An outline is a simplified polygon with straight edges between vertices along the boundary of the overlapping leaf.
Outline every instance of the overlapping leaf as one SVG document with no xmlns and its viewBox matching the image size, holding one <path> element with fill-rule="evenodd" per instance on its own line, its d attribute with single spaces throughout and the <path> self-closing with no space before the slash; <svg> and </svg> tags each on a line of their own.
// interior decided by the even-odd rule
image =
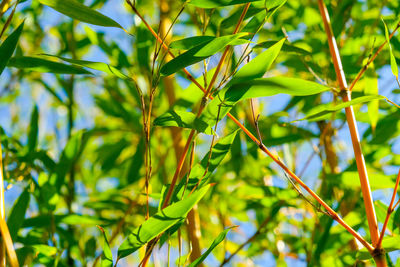
<svg viewBox="0 0 400 267">
<path fill-rule="evenodd" d="M 251 98 L 265 97 L 280 94 L 287 94 L 295 96 L 306 96 L 328 91 L 330 88 L 317 83 L 296 78 L 280 77 L 273 77 L 269 78 L 256 79 L 246 82 L 236 84 L 219 92 L 207 107 L 200 118 L 203 123 L 212 126 L 216 121 L 216 115 L 219 109 L 220 119 L 228 113 L 237 102 Z"/>
<path fill-rule="evenodd" d="M 225 47 L 230 44 L 235 40 L 248 34 L 246 33 L 237 33 L 239 34 L 230 35 L 219 37 L 214 39 L 209 42 L 205 42 L 194 47 L 165 64 L 161 69 L 161 74 L 167 76 L 172 74 L 188 66 L 198 62 L 211 56 L 219 52 Z"/>
<path fill-rule="evenodd" d="M 258 0 L 192 0 L 188 3 L 197 7 L 204 8 L 215 8 L 219 7 L 226 6 L 241 4 L 257 1 L 260 1 Z"/>
</svg>

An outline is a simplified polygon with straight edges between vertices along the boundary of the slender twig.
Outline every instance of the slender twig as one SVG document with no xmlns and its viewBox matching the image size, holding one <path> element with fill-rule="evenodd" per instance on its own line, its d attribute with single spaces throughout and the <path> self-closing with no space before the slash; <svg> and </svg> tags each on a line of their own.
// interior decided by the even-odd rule
<svg viewBox="0 0 400 267">
<path fill-rule="evenodd" d="M 187 153 L 193 138 L 197 130 L 192 129 L 187 140 L 186 144 L 181 157 L 178 163 L 177 167 L 170 185 L 167 192 L 162 208 L 167 207 L 172 196 L 176 183 L 181 171 L 186 158 Z M 227 46 L 220 60 L 215 72 L 207 89 L 202 100 L 201 105 L 197 113 L 196 117 L 200 116 L 206 105 L 209 95 L 218 75 L 219 71 L 222 66 L 230 46 Z M 146 250 L 146 254 L 142 261 L 142 266 L 146 266 L 147 263 L 155 244 L 157 243 L 156 239 L 153 239 L 153 245 L 149 243 Z M 238 32 L 240 25 L 243 20 L 246 13 L 251 3 L 247 3 L 233 33 L 234 35 Z M 136 14 L 138 13 L 134 5 L 127 0 L 127 1 Z M 163 46 L 166 46 L 164 40 L 161 40 L 156 33 L 157 38 Z M 154 32 L 149 25 L 148 29 L 149 27 L 152 33 Z M 168 45 L 167 47 L 167 48 L 169 52 Z M 146 26 L 148 25 L 146 22 Z"/>
<path fill-rule="evenodd" d="M 19 2 L 19 0 L 15 2 L 15 4 L 13 9 L 2 29 L 0 33 L 0 40 L 3 35 L 5 31 L 8 27 L 10 24 L 16 10 L 16 8 Z M 0 12 L 1 14 L 1 9 Z"/>
<path fill-rule="evenodd" d="M 353 107 L 351 106 L 345 108 L 346 117 L 349 128 L 358 171 L 359 175 L 362 193 L 372 242 L 375 247 L 379 238 L 378 226 L 371 191 L 369 184 L 368 175 L 364 158 L 362 151 L 356 122 Z M 319 0 L 318 3 L 327 36 L 330 52 L 333 62 L 335 71 L 344 102 L 351 101 L 351 91 L 347 89 L 347 84 L 335 38 L 331 27 L 329 15 L 323 0 Z"/>
<path fill-rule="evenodd" d="M 11 4 L 11 0 L 3 0 L 2 2 L 1 0 L 0 7 L 0 19 L 1 19 L 3 14 L 10 8 Z"/>
<path fill-rule="evenodd" d="M 356 84 L 360 79 L 364 73 L 368 68 L 369 65 L 374 61 L 377 56 L 382 50 L 387 43 L 387 40 L 385 40 L 379 47 L 375 53 L 367 62 L 359 72 L 356 77 L 352 82 L 348 89 L 350 91 L 353 89 Z M 389 36 L 389 40 L 393 37 L 396 32 L 400 27 L 400 21 L 395 28 Z"/>
<path fill-rule="evenodd" d="M 351 227 L 337 215 L 335 211 L 331 208 L 312 190 L 297 176 L 292 172 L 277 158 L 263 145 L 261 147 L 258 140 L 240 121 L 235 118 L 232 114 L 228 113 L 227 115 L 247 136 L 260 147 L 260 149 L 272 159 L 275 163 L 279 165 L 282 169 L 287 170 L 288 175 L 290 176 L 297 182 L 330 213 L 334 215 L 333 218 L 341 225 L 363 245 L 368 251 L 372 252 L 374 247 L 361 236 Z M 162 41 L 150 26 L 135 8 L 131 6 L 134 12 L 142 21 L 158 42 L 162 42 Z M 197 87 L 204 92 L 206 91 L 193 77 L 184 67 L 183 71 L 186 73 L 186 78 L 196 84 Z M 168 47 L 165 43 L 161 43 L 166 50 Z M 168 53 L 172 56 L 175 57 L 170 50 Z M 213 99 L 211 95 L 209 99 Z"/>
<path fill-rule="evenodd" d="M 170 200 L 177 180 L 179 176 L 189 148 L 191 142 L 194 136 L 196 131 L 192 129 L 187 140 L 183 153 L 179 162 L 176 170 L 170 185 L 164 202 L 163 207 L 164 208 L 169 205 Z M 224 51 L 217 66 L 213 76 L 206 90 L 200 107 L 197 113 L 196 117 L 200 116 L 206 105 L 207 99 L 215 82 L 219 72 L 222 66 L 226 56 L 231 46 L 227 46 Z M 245 7 L 233 33 L 234 35 L 238 32 L 240 25 L 251 3 L 247 3 Z"/>
<path fill-rule="evenodd" d="M 386 217 L 381 231 L 380 237 L 376 246 L 377 248 L 381 248 L 382 242 L 385 232 L 389 219 L 390 215 L 392 214 L 394 210 L 393 206 L 395 198 L 396 198 L 398 186 L 399 186 L 400 178 L 400 169 L 397 176 L 396 182 L 392 196 L 390 204 L 388 208 Z"/>
</svg>

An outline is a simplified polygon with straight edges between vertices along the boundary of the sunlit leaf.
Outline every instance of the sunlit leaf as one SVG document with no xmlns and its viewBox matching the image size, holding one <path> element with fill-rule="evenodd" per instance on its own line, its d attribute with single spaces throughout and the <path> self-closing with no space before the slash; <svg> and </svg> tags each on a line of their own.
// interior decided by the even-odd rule
<svg viewBox="0 0 400 267">
<path fill-rule="evenodd" d="M 75 0 L 39 0 L 39 2 L 50 7 L 59 12 L 71 18 L 84 22 L 91 24 L 108 27 L 115 27 L 122 28 L 122 26 L 113 20 L 106 16 L 86 6 Z"/>
<path fill-rule="evenodd" d="M 170 61 L 164 65 L 161 69 L 161 74 L 167 76 L 173 74 L 181 69 L 198 62 L 211 56 L 222 50 L 225 47 L 230 44 L 235 40 L 248 34 L 246 33 L 239 33 L 237 34 L 224 36 L 216 38 L 208 42 L 203 43 L 196 46 L 175 58 Z"/>
<path fill-rule="evenodd" d="M 108 240 L 107 236 L 103 228 L 99 226 L 97 226 L 100 230 L 102 232 L 103 238 L 103 252 L 101 256 L 101 267 L 112 267 L 113 265 L 113 261 L 112 254 Z"/>
<path fill-rule="evenodd" d="M 385 30 L 385 37 L 389 47 L 390 57 L 390 63 L 392 72 L 394 76 L 398 79 L 398 68 L 396 60 L 394 56 L 391 44 L 390 45 L 389 32 L 387 26 L 383 19 L 382 20 L 384 24 Z"/>
<path fill-rule="evenodd" d="M 188 3 L 190 4 L 201 8 L 215 8 L 225 6 L 234 5 L 252 2 L 256 1 L 260 1 L 258 0 L 192 0 Z"/>
<path fill-rule="evenodd" d="M 169 48 L 172 49 L 187 50 L 206 42 L 210 42 L 212 40 L 216 38 L 217 37 L 211 36 L 192 36 L 194 37 L 190 37 L 174 41 L 169 45 Z"/>
<path fill-rule="evenodd" d="M 128 80 L 132 80 L 132 79 L 113 66 L 110 65 L 106 63 L 82 60 L 71 59 L 63 57 L 51 55 L 47 55 L 45 56 L 55 57 L 72 64 L 83 67 L 89 68 L 95 70 L 101 71 L 111 75 L 113 75 L 119 78 Z"/>
<path fill-rule="evenodd" d="M 380 95 L 368 95 L 370 96 L 365 96 L 359 97 L 347 102 L 343 102 L 338 104 L 323 104 L 313 108 L 304 118 L 298 120 L 298 121 L 305 120 L 313 121 L 324 120 L 334 112 L 340 111 L 344 108 L 354 105 L 358 104 L 367 103 L 373 100 L 378 100 L 385 99 L 385 97 Z"/>
<path fill-rule="evenodd" d="M 202 122 L 211 126 L 211 125 L 215 124 L 217 114 L 219 109 L 220 118 L 223 118 L 232 108 L 237 102 L 247 99 L 252 98 L 265 97 L 280 94 L 287 94 L 295 96 L 306 96 L 320 93 L 329 90 L 330 88 L 317 83 L 296 78 L 282 77 L 273 77 L 269 78 L 262 78 L 236 84 L 220 91 L 215 97 L 207 106 L 200 118 Z"/>
<path fill-rule="evenodd" d="M 208 256 L 225 238 L 227 234 L 232 228 L 227 228 L 217 236 L 217 237 L 213 242 L 209 248 L 198 258 L 189 265 L 189 267 L 196 267 L 200 265 Z"/>
<path fill-rule="evenodd" d="M 212 152 L 210 158 L 210 152 L 206 153 L 200 162 L 194 165 L 190 172 L 189 177 L 185 176 L 181 181 L 177 187 L 176 190 L 179 200 L 184 192 L 184 188 L 187 187 L 186 194 L 196 185 L 198 184 L 198 189 L 209 182 L 209 178 L 229 152 L 231 150 L 232 144 L 237 135 L 238 129 L 230 134 L 218 140 L 213 147 Z"/>
<path fill-rule="evenodd" d="M 207 134 L 215 134 L 213 130 L 210 126 L 203 124 L 200 125 L 196 124 L 196 115 L 193 113 L 183 110 L 175 109 L 177 110 L 171 110 L 158 117 L 154 120 L 154 125 L 159 126 L 165 126 L 169 127 L 173 126 L 176 127 L 194 129 L 198 129 Z"/>
<path fill-rule="evenodd" d="M 158 212 L 143 223 L 129 234 L 128 238 L 122 243 L 118 250 L 118 259 L 125 257 L 139 249 L 148 242 L 174 225 L 185 218 L 187 214 L 200 199 L 207 193 L 209 186 L 205 186 L 188 197 L 165 208 L 160 212 Z"/>
<path fill-rule="evenodd" d="M 290 44 L 284 43 L 282 46 L 281 50 L 287 52 L 293 52 L 298 53 L 304 55 L 310 55 L 311 53 L 311 52 L 297 46 Z M 258 48 L 260 47 L 264 48 L 268 48 L 277 43 L 276 41 L 266 41 L 256 45 L 254 48 Z"/>
</svg>

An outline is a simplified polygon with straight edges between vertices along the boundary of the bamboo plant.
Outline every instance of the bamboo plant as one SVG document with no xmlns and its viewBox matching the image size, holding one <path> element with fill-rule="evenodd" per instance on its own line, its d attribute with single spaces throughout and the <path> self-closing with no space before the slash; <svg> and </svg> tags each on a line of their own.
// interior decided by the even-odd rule
<svg viewBox="0 0 400 267">
<path fill-rule="evenodd" d="M 2 0 L 0 4 L 1 27 L 0 40 L 0 103 L 5 107 L 0 118 L 0 182 L 0 233 L 0 265 L 97 266 L 225 266 L 344 266 L 355 265 L 398 266 L 400 212 L 397 192 L 400 180 L 398 149 L 399 87 L 397 59 L 400 45 L 398 37 L 400 7 L 398 3 L 374 1 L 334 1 L 312 0 L 304 2 L 273 0 L 110 1 L 47 0 L 19 1 Z M 391 82 L 381 87 L 383 80 Z"/>
</svg>

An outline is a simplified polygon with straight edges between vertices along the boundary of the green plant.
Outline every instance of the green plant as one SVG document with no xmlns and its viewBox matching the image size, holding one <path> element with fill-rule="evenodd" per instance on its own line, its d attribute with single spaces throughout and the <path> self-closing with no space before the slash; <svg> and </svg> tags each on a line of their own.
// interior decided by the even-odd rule
<svg viewBox="0 0 400 267">
<path fill-rule="evenodd" d="M 242 263 L 268 265 L 268 259 L 274 258 L 274 265 L 343 266 L 374 263 L 378 266 L 393 266 L 399 250 L 400 213 L 396 199 L 400 179 L 398 147 L 398 70 L 396 60 L 400 43 L 395 34 L 400 26 L 398 3 L 373 1 L 329 1 L 327 9 L 323 0 L 303 2 L 279 0 L 253 1 L 246 0 L 130 1 L 125 2 L 61 0 L 15 1 L 3 0 L 0 4 L 2 27 L 0 44 L 1 104 L 6 107 L 0 123 L 2 177 L 18 197 L 8 213 L 2 208 L 0 228 L 3 239 L 0 256 L 4 266 L 7 251 L 10 265 L 97 265 L 112 266 L 137 264 L 141 266 L 158 265 L 197 266 Z M 390 79 L 389 90 L 379 93 L 378 79 Z M 248 237 L 244 242 L 237 242 L 237 236 L 244 232 Z M 32 106 L 30 119 L 26 118 L 26 106 Z M 0 202 L 4 203 L 4 188 L 0 188 Z M 389 64 L 392 74 L 382 73 Z M 167 248 L 166 255 L 158 254 L 162 247 Z M 353 150 L 346 148 L 350 137 Z"/>
</svg>

